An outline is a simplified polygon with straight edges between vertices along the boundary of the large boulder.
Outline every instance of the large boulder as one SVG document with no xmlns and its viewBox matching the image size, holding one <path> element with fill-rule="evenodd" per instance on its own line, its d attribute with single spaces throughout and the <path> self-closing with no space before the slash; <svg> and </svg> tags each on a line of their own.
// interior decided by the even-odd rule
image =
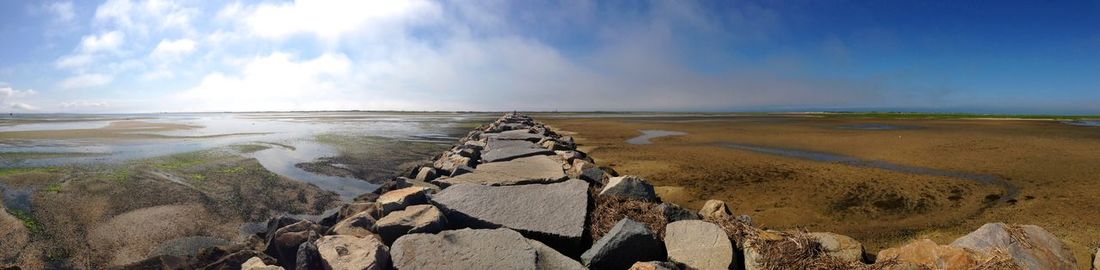
<svg viewBox="0 0 1100 270">
<path fill-rule="evenodd" d="M 433 203 L 442 209 L 449 223 L 455 227 L 482 228 L 493 228 L 504 227 L 516 230 L 533 239 L 541 241 L 560 250 L 573 250 L 578 248 L 583 235 L 588 203 L 588 182 L 574 179 L 560 183 L 540 185 L 500 186 L 488 186 L 469 184 L 454 185 L 433 196 Z"/>
<path fill-rule="evenodd" d="M 815 232 L 808 234 L 812 237 L 815 238 L 827 255 L 846 261 L 853 262 L 863 262 L 863 257 L 864 249 L 861 243 L 850 237 L 833 233 L 825 232 Z"/>
<path fill-rule="evenodd" d="M 394 211 L 405 209 L 406 206 L 421 204 L 426 204 L 428 200 L 427 194 L 430 190 L 429 188 L 421 187 L 408 187 L 387 192 L 381 195 L 377 200 L 381 207 L 381 215 L 383 216 L 388 213 Z"/>
<path fill-rule="evenodd" d="M 924 239 L 915 241 L 900 247 L 887 249 L 880 251 L 877 256 L 877 261 L 886 261 L 895 260 L 904 266 L 908 266 L 914 269 L 933 269 L 954 270 L 975 269 L 982 261 L 983 255 L 967 249 L 951 246 L 943 245 L 939 245 L 928 239 Z"/>
<path fill-rule="evenodd" d="M 557 270 L 585 270 L 584 266 L 577 261 L 570 258 L 564 255 L 550 247 L 536 240 L 528 239 L 528 243 L 536 250 L 537 257 L 537 262 L 536 269 L 543 269 L 548 270 L 552 269 Z"/>
<path fill-rule="evenodd" d="M 438 177 L 438 174 L 434 168 L 430 167 L 421 167 L 418 171 L 418 172 L 415 178 L 416 180 L 425 181 L 429 181 L 433 180 Z"/>
<path fill-rule="evenodd" d="M 538 134 L 531 133 L 527 130 L 511 130 L 509 131 L 505 131 L 498 133 L 494 133 L 486 134 L 483 136 L 491 140 L 520 140 L 534 142 L 538 142 L 546 137 Z"/>
<path fill-rule="evenodd" d="M 299 245 L 299 248 L 297 252 L 296 265 L 293 269 L 300 270 L 322 270 L 323 268 L 322 262 L 317 248 L 313 241 L 306 241 Z"/>
<path fill-rule="evenodd" d="M 487 150 L 481 153 L 481 160 L 487 163 L 505 161 L 525 157 L 541 155 L 554 155 L 553 151 L 549 149 L 543 148 L 536 144 L 528 141 L 504 140 L 496 140 L 490 139 L 487 144 Z"/>
<path fill-rule="evenodd" d="M 990 223 L 984 225 L 975 231 L 954 241 L 951 246 L 970 249 L 988 253 L 999 251 L 1007 252 L 1017 264 L 1027 269 L 1077 269 L 1076 259 L 1070 249 L 1060 240 L 1052 234 L 1038 226 L 1030 225 L 1009 225 L 1002 223 Z"/>
<path fill-rule="evenodd" d="M 618 222 L 610 231 L 594 243 L 591 248 L 584 252 L 581 256 L 582 264 L 591 269 L 628 269 L 636 262 L 643 261 L 665 261 L 666 253 L 664 245 L 646 225 L 629 219 L 625 218 Z"/>
<path fill-rule="evenodd" d="M 371 211 L 362 211 L 336 223 L 330 230 L 330 234 L 345 235 L 364 237 L 376 234 L 373 229 L 376 222 L 376 220 L 373 216 Z"/>
<path fill-rule="evenodd" d="M 375 225 L 376 230 L 386 245 L 392 244 L 398 238 L 406 234 L 419 233 L 436 233 L 445 229 L 446 225 L 446 220 L 443 214 L 435 206 L 429 205 L 416 205 L 408 207 L 404 210 L 392 212 L 381 219 Z"/>
<path fill-rule="evenodd" d="M 341 235 L 322 236 L 315 243 L 321 258 L 322 264 L 326 269 L 331 269 L 335 270 L 340 269 L 371 269 L 376 270 L 385 269 L 389 269 L 391 264 L 391 258 L 387 248 L 377 236 L 361 237 Z"/>
<path fill-rule="evenodd" d="M 734 259 L 733 246 L 726 234 L 718 225 L 700 220 L 684 220 L 670 223 L 666 226 L 664 240 L 666 246 L 668 258 L 670 261 L 682 264 L 691 269 L 729 269 Z"/>
<path fill-rule="evenodd" d="M 599 194 L 601 196 L 618 196 L 638 199 L 646 201 L 657 202 L 660 200 L 654 190 L 653 186 L 640 177 L 634 176 L 611 177 Z"/>
<path fill-rule="evenodd" d="M 538 259 L 538 252 L 520 233 L 507 229 L 464 229 L 445 231 L 438 234 L 411 234 L 400 237 L 392 246 L 391 251 L 394 267 L 398 269 L 438 269 L 442 270 L 459 269 L 537 269 Z"/>
<path fill-rule="evenodd" d="M 562 163 L 549 156 L 533 156 L 508 161 L 483 164 L 479 166 L 472 172 L 436 181 L 446 186 L 465 183 L 487 185 L 514 185 L 538 183 L 548 183 L 559 182 L 567 179 L 562 167 Z"/>
<path fill-rule="evenodd" d="M 711 220 L 712 219 L 722 219 L 733 215 L 724 201 L 718 200 L 708 200 L 700 210 L 699 215 L 705 219 Z"/>
</svg>

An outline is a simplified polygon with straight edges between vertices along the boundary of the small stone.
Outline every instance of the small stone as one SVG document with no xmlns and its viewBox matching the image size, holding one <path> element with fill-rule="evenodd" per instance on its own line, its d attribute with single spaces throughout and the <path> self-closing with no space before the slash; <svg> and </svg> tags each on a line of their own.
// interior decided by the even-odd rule
<svg viewBox="0 0 1100 270">
<path fill-rule="evenodd" d="M 389 269 L 391 264 L 391 258 L 388 250 L 376 236 L 366 237 L 362 237 L 339 235 L 331 235 L 322 237 L 315 242 L 324 268 L 336 270 L 341 269 L 378 269 Z"/>
<path fill-rule="evenodd" d="M 623 176 L 619 177 L 611 177 L 599 194 L 601 196 L 616 196 L 634 198 L 647 201 L 656 202 L 661 201 L 654 190 L 653 186 L 648 183 L 642 178 L 635 176 Z"/>
<path fill-rule="evenodd" d="M 667 250 L 668 259 L 673 262 L 680 263 L 691 269 L 728 269 L 733 261 L 733 246 L 726 234 L 718 225 L 700 220 L 687 220 L 669 223 L 666 227 L 664 240 Z"/>
<path fill-rule="evenodd" d="M 644 224 L 625 218 L 617 223 L 610 231 L 594 243 L 592 247 L 581 255 L 581 260 L 584 266 L 593 269 L 626 269 L 632 266 L 635 262 L 644 261 L 665 261 L 666 253 L 664 245 Z"/>
<path fill-rule="evenodd" d="M 384 193 L 378 198 L 377 202 L 381 204 L 382 212 L 383 216 L 393 211 L 401 210 L 410 205 L 426 204 L 428 200 L 426 194 L 430 189 L 422 187 L 408 187 Z"/>
<path fill-rule="evenodd" d="M 389 245 L 398 238 L 406 234 L 419 233 L 436 233 L 442 231 L 446 226 L 446 220 L 442 213 L 435 206 L 429 205 L 416 205 L 408 207 L 404 210 L 392 212 L 381 219 L 374 226 L 385 244 Z"/>
<path fill-rule="evenodd" d="M 708 200 L 700 210 L 699 215 L 705 219 L 721 219 L 726 218 L 732 216 L 732 213 L 729 209 L 724 201 L 718 200 Z"/>
<path fill-rule="evenodd" d="M 268 265 L 263 262 L 263 260 L 257 257 L 253 257 L 241 264 L 241 270 L 284 270 L 284 268 L 280 266 L 274 265 Z"/>
</svg>

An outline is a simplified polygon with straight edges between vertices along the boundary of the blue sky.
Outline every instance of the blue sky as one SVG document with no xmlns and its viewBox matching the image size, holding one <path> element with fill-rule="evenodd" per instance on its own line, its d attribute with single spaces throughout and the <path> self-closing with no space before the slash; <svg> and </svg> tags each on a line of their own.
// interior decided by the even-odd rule
<svg viewBox="0 0 1100 270">
<path fill-rule="evenodd" d="M 631 110 L 716 111 L 884 110 L 1019 113 L 1100 114 L 1100 1 L 684 1 L 242 1 L 1 1 L 0 11 L 0 112 L 129 112 L 297 110 Z"/>
</svg>

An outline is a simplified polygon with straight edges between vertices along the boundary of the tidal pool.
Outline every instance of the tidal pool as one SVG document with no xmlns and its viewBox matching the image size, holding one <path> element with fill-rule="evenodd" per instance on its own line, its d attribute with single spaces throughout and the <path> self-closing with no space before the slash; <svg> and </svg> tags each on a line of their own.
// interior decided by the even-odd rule
<svg viewBox="0 0 1100 270">
<path fill-rule="evenodd" d="M 1077 120 L 1073 121 L 1067 121 L 1063 122 L 1063 123 L 1071 125 L 1079 126 L 1100 127 L 1100 120 Z"/>
<path fill-rule="evenodd" d="M 626 142 L 630 144 L 651 144 L 650 140 L 655 138 L 667 136 L 675 136 L 686 135 L 687 133 L 677 131 L 655 130 L 640 130 L 643 134 L 639 136 L 629 139 Z"/>
</svg>

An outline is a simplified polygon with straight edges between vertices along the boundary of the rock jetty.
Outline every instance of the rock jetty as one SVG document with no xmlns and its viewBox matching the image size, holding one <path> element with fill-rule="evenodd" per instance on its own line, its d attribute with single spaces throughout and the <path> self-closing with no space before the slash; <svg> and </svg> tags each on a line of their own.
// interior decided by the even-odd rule
<svg viewBox="0 0 1100 270">
<path fill-rule="evenodd" d="M 697 212 L 661 200 L 644 177 L 621 175 L 608 168 L 599 166 L 592 157 L 577 149 L 574 140 L 527 116 L 512 113 L 470 132 L 449 150 L 403 175 L 389 180 L 376 191 L 356 198 L 328 216 L 314 220 L 282 216 L 270 218 L 265 231 L 250 237 L 250 241 L 207 248 L 189 257 L 162 255 L 120 268 L 132 269 L 749 269 L 1079 269 L 1074 257 L 1060 240 L 1041 228 L 1032 225 L 988 224 L 946 245 L 925 239 L 866 255 L 862 245 L 850 237 L 827 232 L 777 231 L 753 226 L 748 216 L 734 214 L 725 202 L 712 200 Z M 12 223 L 11 218 L 0 216 L 0 224 Z M 19 226 L 2 226 L 6 231 Z"/>
</svg>

